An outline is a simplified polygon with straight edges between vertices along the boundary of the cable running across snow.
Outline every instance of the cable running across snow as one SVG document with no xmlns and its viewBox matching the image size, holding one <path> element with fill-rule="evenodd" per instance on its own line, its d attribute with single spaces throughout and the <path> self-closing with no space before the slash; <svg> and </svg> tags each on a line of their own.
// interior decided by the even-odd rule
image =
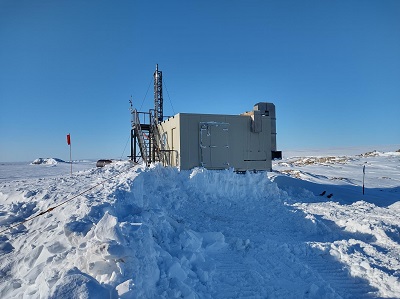
<svg viewBox="0 0 400 299">
<path fill-rule="evenodd" d="M 28 218 L 15 224 L 11 225 L 4 229 L 0 231 L 0 235 L 7 231 L 20 225 L 31 221 L 43 215 L 48 213 L 57 208 L 65 204 L 82 195 L 92 190 L 110 180 L 116 177 L 117 177 L 133 168 L 133 167 L 137 165 L 135 164 L 125 170 L 106 179 L 89 188 L 70 198 L 54 206 L 47 209 L 47 210 L 43 211 L 36 215 Z"/>
</svg>

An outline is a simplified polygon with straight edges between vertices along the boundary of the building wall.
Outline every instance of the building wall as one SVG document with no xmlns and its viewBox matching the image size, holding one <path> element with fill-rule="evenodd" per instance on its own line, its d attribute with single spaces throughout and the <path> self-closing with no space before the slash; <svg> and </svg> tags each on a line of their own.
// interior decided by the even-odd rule
<svg viewBox="0 0 400 299">
<path fill-rule="evenodd" d="M 174 116 L 169 118 L 163 122 L 159 126 L 159 131 L 161 135 L 161 139 L 165 141 L 166 149 L 170 151 L 168 155 L 168 160 L 169 160 L 167 164 L 170 166 L 180 166 L 180 140 L 181 142 L 180 133 L 180 113 Z"/>
<path fill-rule="evenodd" d="M 252 131 L 252 117 L 249 115 L 222 115 L 192 114 L 180 113 L 160 124 L 160 132 L 164 133 L 170 149 L 178 151 L 174 154 L 174 158 L 170 163 L 171 166 L 178 166 L 182 169 L 190 169 L 201 166 L 210 169 L 221 169 L 233 167 L 236 170 L 271 170 L 272 165 L 271 160 L 271 120 L 269 116 L 261 116 L 261 132 L 256 133 Z"/>
</svg>

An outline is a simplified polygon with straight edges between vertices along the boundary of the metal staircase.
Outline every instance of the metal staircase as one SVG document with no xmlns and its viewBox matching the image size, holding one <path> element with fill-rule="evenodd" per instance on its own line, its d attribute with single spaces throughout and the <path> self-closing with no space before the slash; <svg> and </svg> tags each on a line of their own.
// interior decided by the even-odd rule
<svg viewBox="0 0 400 299">
<path fill-rule="evenodd" d="M 164 166 L 169 165 L 169 159 L 170 153 L 168 146 L 168 144 L 165 139 L 164 141 L 161 134 L 157 123 L 156 122 L 156 117 L 152 117 L 153 122 L 152 124 L 152 128 L 153 144 L 155 156 L 155 161 L 161 162 Z"/>
<path fill-rule="evenodd" d="M 139 115 L 136 109 L 134 109 L 132 113 L 133 118 L 132 121 L 132 126 L 134 134 L 135 139 L 137 139 L 137 142 L 139 146 L 140 154 L 140 155 L 143 161 L 147 164 L 149 163 L 150 150 L 150 141 L 149 137 L 145 138 L 145 135 L 142 129 L 140 122 Z M 136 159 L 137 161 L 138 155 L 134 154 Z"/>
<path fill-rule="evenodd" d="M 159 129 L 159 125 L 163 120 L 163 104 L 162 81 L 162 72 L 158 70 L 158 64 L 153 76 L 154 78 L 154 109 L 149 110 L 149 112 L 139 112 L 131 107 L 132 120 L 131 139 L 131 154 L 130 158 L 136 163 L 141 162 L 140 159 L 148 165 L 153 162 L 160 162 L 164 165 L 170 165 L 171 155 L 173 151 L 168 148 L 167 141 L 163 139 Z"/>
</svg>

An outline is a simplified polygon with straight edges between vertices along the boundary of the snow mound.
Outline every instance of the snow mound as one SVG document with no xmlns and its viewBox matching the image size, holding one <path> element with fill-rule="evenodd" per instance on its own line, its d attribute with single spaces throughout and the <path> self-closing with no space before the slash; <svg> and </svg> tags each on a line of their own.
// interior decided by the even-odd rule
<svg viewBox="0 0 400 299">
<path fill-rule="evenodd" d="M 154 165 L 150 167 L 134 166 L 126 162 L 117 162 L 102 168 L 92 168 L 69 176 L 6 182 L 0 186 L 0 224 L 2 229 L 48 209 L 72 197 L 76 198 L 31 222 L 20 225 L 0 236 L 0 298 L 356 298 L 400 298 L 400 222 L 398 218 L 399 204 L 388 199 L 398 196 L 398 173 L 392 157 L 375 156 L 350 159 L 345 163 L 335 159 L 299 166 L 302 170 L 300 178 L 294 178 L 274 172 L 274 182 L 267 177 L 272 173 L 254 173 L 236 174 L 233 170 L 211 171 L 200 168 L 186 171 Z M 381 179 L 392 184 L 390 188 L 376 189 L 374 194 L 385 199 L 381 207 L 367 201 L 374 197 L 364 197 L 362 202 L 347 186 L 356 181 L 350 173 L 365 163 L 364 158 L 375 175 L 382 176 L 379 166 L 387 173 L 394 167 L 391 180 Z M 333 201 L 325 196 L 319 196 L 321 189 L 334 194 Z M 344 177 L 348 180 L 331 180 L 330 172 L 342 171 L 334 177 Z M 344 196 L 354 197 L 351 203 L 343 200 Z"/>
<path fill-rule="evenodd" d="M 66 162 L 62 160 L 57 158 L 37 158 L 30 164 L 33 165 L 55 165 L 59 163 L 64 163 Z"/>
<path fill-rule="evenodd" d="M 400 150 L 387 152 L 383 152 L 375 150 L 373 151 L 364 153 L 358 156 L 365 157 L 378 157 L 395 156 L 400 156 Z"/>
</svg>

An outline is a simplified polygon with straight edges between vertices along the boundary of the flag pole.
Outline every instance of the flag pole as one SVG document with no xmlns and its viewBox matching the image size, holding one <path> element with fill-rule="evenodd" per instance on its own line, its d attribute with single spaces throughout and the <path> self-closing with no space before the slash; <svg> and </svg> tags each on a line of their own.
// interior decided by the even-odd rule
<svg viewBox="0 0 400 299">
<path fill-rule="evenodd" d="M 70 148 L 70 174 L 72 177 L 72 152 L 71 147 L 72 149 L 71 142 L 69 146 Z"/>
<path fill-rule="evenodd" d="M 67 144 L 69 145 L 70 153 L 70 174 L 72 177 L 72 155 L 71 151 L 72 153 L 71 149 L 72 145 L 71 147 L 71 142 L 70 133 L 68 133 L 67 136 Z"/>
<path fill-rule="evenodd" d="M 362 189 L 363 195 L 365 194 L 364 190 L 364 186 L 365 174 L 365 164 L 363 167 L 363 185 Z"/>
</svg>

